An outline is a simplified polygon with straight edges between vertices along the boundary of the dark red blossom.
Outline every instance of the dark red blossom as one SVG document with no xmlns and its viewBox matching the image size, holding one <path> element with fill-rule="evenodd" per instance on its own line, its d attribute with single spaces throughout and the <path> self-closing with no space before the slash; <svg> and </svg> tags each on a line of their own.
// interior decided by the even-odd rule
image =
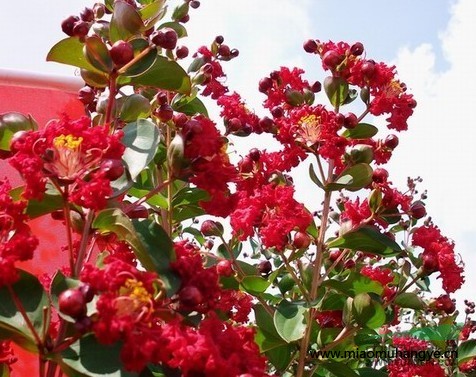
<svg viewBox="0 0 476 377">
<path fill-rule="evenodd" d="M 323 328 L 328 328 L 341 327 L 345 326 L 343 324 L 342 317 L 343 313 L 342 310 L 323 310 L 325 311 L 320 311 L 316 313 L 316 320 L 319 325 Z"/>
<path fill-rule="evenodd" d="M 297 68 L 290 69 L 286 67 L 281 67 L 279 71 L 276 71 L 271 74 L 271 78 L 273 81 L 271 87 L 266 90 L 267 98 L 264 102 L 264 107 L 271 110 L 273 108 L 277 106 L 281 106 L 286 110 L 295 106 L 288 104 L 288 98 L 286 93 L 290 91 L 295 91 L 302 94 L 304 89 L 312 90 L 309 83 L 301 77 L 304 73 L 303 69 Z"/>
<path fill-rule="evenodd" d="M 9 341 L 5 340 L 1 340 L 0 343 L 0 366 L 6 366 L 11 373 L 12 370 L 11 365 L 17 361 L 17 358 L 15 357 Z"/>
<path fill-rule="evenodd" d="M 196 123 L 195 131 L 190 134 L 185 143 L 184 157 L 190 162 L 190 168 L 192 175 L 189 180 L 199 188 L 205 190 L 210 194 L 210 198 L 199 203 L 212 215 L 226 217 L 230 212 L 233 206 L 233 199 L 230 192 L 229 183 L 233 181 L 236 175 L 236 170 L 229 160 L 226 150 L 226 145 L 220 133 L 213 122 L 204 116 L 198 116 L 183 125 L 182 132 L 189 128 L 190 122 Z"/>
<path fill-rule="evenodd" d="M 10 184 L 6 181 L 0 179 L 0 287 L 5 285 L 14 283 L 18 278 L 18 273 L 15 267 L 16 262 L 32 259 L 34 251 L 38 244 L 38 239 L 31 233 L 31 229 L 26 223 L 27 217 L 24 213 L 27 203 L 23 201 L 14 201 L 10 195 Z"/>
<path fill-rule="evenodd" d="M 110 135 L 108 126 L 92 126 L 90 118 L 84 117 L 74 121 L 64 117 L 60 120 L 51 121 L 43 130 L 27 132 L 12 144 L 12 150 L 16 151 L 9 163 L 19 171 L 26 183 L 24 197 L 28 199 L 34 198 L 41 199 L 46 189 L 46 185 L 50 179 L 58 186 L 67 186 L 64 192 L 73 203 L 92 209 L 100 209 L 105 207 L 107 198 L 113 193 L 107 173 L 99 168 L 104 160 L 120 160 L 125 147 L 121 142 L 122 132 Z"/>
<path fill-rule="evenodd" d="M 193 377 L 197 376 L 210 377 L 224 377 L 245 375 L 253 377 L 267 377 L 265 358 L 260 355 L 259 348 L 254 340 L 255 332 L 252 328 L 241 326 L 234 326 L 228 323 L 224 323 L 214 316 L 202 321 L 198 329 L 182 326 L 175 323 L 169 323 L 163 326 L 161 337 L 163 341 L 160 350 L 160 357 L 165 360 L 168 366 L 180 369 L 184 377 Z"/>
<path fill-rule="evenodd" d="M 456 260 L 456 257 L 454 251 L 454 243 L 442 235 L 438 227 L 431 225 L 426 225 L 417 229 L 413 234 L 413 245 L 423 248 L 424 252 L 435 257 L 438 262 L 438 269 L 444 290 L 448 293 L 454 292 L 461 287 L 464 281 L 463 272 L 464 271 L 462 262 Z"/>
<path fill-rule="evenodd" d="M 311 222 L 312 217 L 302 204 L 297 202 L 294 198 L 294 187 L 288 186 L 269 184 L 258 188 L 253 193 L 241 192 L 238 193 L 238 199 L 236 207 L 234 211 L 231 215 L 231 225 L 233 229 L 233 233 L 243 240 L 254 234 L 255 226 L 260 235 L 263 243 L 266 247 L 275 247 L 281 251 L 288 242 L 288 234 L 293 230 L 305 231 Z"/>
</svg>

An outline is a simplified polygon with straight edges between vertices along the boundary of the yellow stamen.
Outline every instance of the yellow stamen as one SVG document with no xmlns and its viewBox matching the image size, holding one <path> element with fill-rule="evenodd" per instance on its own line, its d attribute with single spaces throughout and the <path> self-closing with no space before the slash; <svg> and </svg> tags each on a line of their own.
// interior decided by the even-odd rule
<svg viewBox="0 0 476 377">
<path fill-rule="evenodd" d="M 121 295 L 127 295 L 131 298 L 138 301 L 143 302 L 150 302 L 151 298 L 151 294 L 147 291 L 143 285 L 143 283 L 134 279 L 127 279 L 124 286 L 120 291 Z"/>
<path fill-rule="evenodd" d="M 62 134 L 54 139 L 53 143 L 56 148 L 64 148 L 72 150 L 78 149 L 84 139 L 81 137 L 77 138 L 70 134 L 66 135 Z"/>
<path fill-rule="evenodd" d="M 321 135 L 321 118 L 313 114 L 308 115 L 304 116 L 300 119 L 298 123 L 300 127 L 298 128 L 297 132 L 298 136 L 296 139 L 297 141 L 310 146 L 320 141 Z"/>
</svg>

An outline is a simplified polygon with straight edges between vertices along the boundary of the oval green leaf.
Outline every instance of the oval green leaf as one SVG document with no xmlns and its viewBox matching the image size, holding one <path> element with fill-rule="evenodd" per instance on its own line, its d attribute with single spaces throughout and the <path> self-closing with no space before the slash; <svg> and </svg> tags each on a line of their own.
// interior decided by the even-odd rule
<svg viewBox="0 0 476 377">
<path fill-rule="evenodd" d="M 191 82 L 190 78 L 182 67 L 176 62 L 168 59 L 158 55 L 152 66 L 146 71 L 144 73 L 134 77 L 126 77 L 122 74 L 117 82 L 121 85 L 125 85 L 129 84 L 134 85 L 138 85 L 151 86 L 160 89 L 168 90 L 188 95 L 191 90 Z"/>
<path fill-rule="evenodd" d="M 113 43 L 119 40 L 128 40 L 132 36 L 136 35 L 143 29 L 144 25 L 140 15 L 133 6 L 124 1 L 116 1 L 114 4 L 114 9 L 111 20 L 110 27 L 110 39 Z"/>
<path fill-rule="evenodd" d="M 398 254 L 402 251 L 400 247 L 396 242 L 373 227 L 369 226 L 363 226 L 355 230 L 348 232 L 328 243 L 328 248 L 347 248 L 353 250 L 358 250 L 384 256 L 393 256 Z"/>
<path fill-rule="evenodd" d="M 334 190 L 346 189 L 350 191 L 355 191 L 367 186 L 371 182 L 373 170 L 368 164 L 364 163 L 359 163 L 350 167 L 343 171 L 339 177 L 333 182 L 325 186 L 325 190 L 336 191 Z"/>
<path fill-rule="evenodd" d="M 129 123 L 123 128 L 124 136 L 122 141 L 126 148 L 122 158 L 128 169 L 131 179 L 134 180 L 141 172 L 153 159 L 159 143 L 159 131 L 155 124 L 148 120 L 144 119 L 138 119 L 137 122 Z"/>
<path fill-rule="evenodd" d="M 306 322 L 305 318 L 306 310 L 302 305 L 298 305 L 287 300 L 283 300 L 276 309 L 273 320 L 276 330 L 283 340 L 289 343 L 299 340 L 303 337 L 306 327 Z"/>
<path fill-rule="evenodd" d="M 84 55 L 89 63 L 98 70 L 106 73 L 110 72 L 113 68 L 113 63 L 109 54 L 109 51 L 107 47 L 100 37 L 95 35 L 90 37 L 86 38 L 83 50 Z"/>
<path fill-rule="evenodd" d="M 57 43 L 52 47 L 47 55 L 46 60 L 48 61 L 52 61 L 73 66 L 84 69 L 94 72 L 100 72 L 100 70 L 96 69 L 86 58 L 83 53 L 84 43 L 80 41 L 78 37 L 70 37 L 65 39 L 64 39 Z"/>
<path fill-rule="evenodd" d="M 351 139 L 366 139 L 370 138 L 374 136 L 378 133 L 378 128 L 370 124 L 364 123 L 358 123 L 355 128 L 351 129 L 346 129 L 341 136 Z"/>
</svg>

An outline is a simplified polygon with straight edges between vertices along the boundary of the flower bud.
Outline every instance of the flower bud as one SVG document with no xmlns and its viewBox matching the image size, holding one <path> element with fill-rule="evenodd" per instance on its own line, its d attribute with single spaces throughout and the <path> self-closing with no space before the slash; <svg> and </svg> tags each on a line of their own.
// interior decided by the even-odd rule
<svg viewBox="0 0 476 377">
<path fill-rule="evenodd" d="M 309 246 L 311 242 L 311 238 L 310 237 L 307 233 L 303 232 L 298 232 L 294 235 L 293 242 L 293 246 L 298 249 L 307 249 Z"/>
<path fill-rule="evenodd" d="M 151 41 L 156 45 L 165 49 L 171 50 L 175 48 L 178 40 L 178 36 L 175 30 L 171 28 L 165 27 L 154 32 L 151 36 Z"/>
<path fill-rule="evenodd" d="M 308 39 L 303 45 L 304 50 L 309 53 L 316 53 L 318 49 L 318 46 L 316 41 L 311 39 Z"/>
<path fill-rule="evenodd" d="M 272 266 L 270 262 L 271 261 L 265 260 L 263 261 L 261 261 L 258 265 L 258 270 L 260 274 L 264 275 L 268 275 L 272 270 Z"/>
<path fill-rule="evenodd" d="M 200 229 L 201 233 L 205 236 L 219 236 L 223 235 L 223 231 L 224 231 L 222 224 L 218 222 L 211 220 L 205 220 L 202 224 Z"/>
<path fill-rule="evenodd" d="M 394 149 L 398 146 L 399 142 L 399 140 L 397 136 L 392 134 L 387 136 L 384 142 L 384 146 L 388 148 L 393 150 Z"/>
<path fill-rule="evenodd" d="M 124 166 L 121 160 L 117 159 L 107 159 L 103 161 L 102 161 L 100 166 L 100 170 L 105 173 L 106 178 L 112 181 L 113 181 L 121 177 L 124 172 Z"/>
<path fill-rule="evenodd" d="M 218 275 L 228 277 L 232 275 L 233 275 L 233 270 L 231 262 L 228 260 L 224 259 L 224 260 L 219 261 L 216 266 L 216 268 Z"/>
<path fill-rule="evenodd" d="M 420 219 L 426 216 L 427 213 L 426 210 L 424 203 L 420 201 L 417 201 L 411 205 L 410 210 L 411 216 L 416 219 Z"/>
<path fill-rule="evenodd" d="M 179 293 L 179 299 L 182 304 L 188 307 L 194 307 L 202 303 L 203 301 L 203 296 L 198 288 L 194 286 L 185 286 Z"/>
<path fill-rule="evenodd" d="M 117 67 L 121 67 L 125 65 L 131 61 L 134 57 L 134 50 L 132 44 L 123 40 L 119 40 L 114 43 L 110 50 L 110 55 L 112 60 Z"/>
<path fill-rule="evenodd" d="M 86 302 L 85 298 L 82 292 L 78 289 L 71 288 L 64 291 L 59 295 L 58 302 L 60 312 L 73 318 L 80 318 L 85 316 L 87 311 Z"/>
</svg>

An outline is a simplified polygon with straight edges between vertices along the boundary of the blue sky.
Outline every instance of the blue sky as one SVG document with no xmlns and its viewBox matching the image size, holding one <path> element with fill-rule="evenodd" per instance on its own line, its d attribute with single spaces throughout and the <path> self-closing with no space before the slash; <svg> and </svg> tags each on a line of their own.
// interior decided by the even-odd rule
<svg viewBox="0 0 476 377">
<path fill-rule="evenodd" d="M 476 239 L 476 202 L 472 196 L 476 183 L 474 142 L 476 135 L 472 108 L 476 102 L 476 95 L 472 85 L 474 62 L 471 58 L 476 50 L 476 0 L 401 0 L 397 1 L 351 0 L 332 1 L 328 0 L 203 0 L 201 7 L 193 12 L 191 21 L 187 25 L 190 36 L 183 42 L 191 48 L 210 43 L 217 34 L 223 34 L 226 42 L 240 50 L 240 58 L 227 65 L 229 87 L 241 93 L 258 112 L 263 97 L 256 90 L 258 80 L 280 65 L 304 67 L 310 80 L 323 79 L 318 60 L 302 51 L 302 42 L 308 39 L 360 41 L 366 46 L 367 56 L 396 64 L 401 78 L 415 95 L 418 105 L 408 132 L 401 137 L 401 144 L 389 169 L 395 182 L 403 189 L 406 177 L 419 175 L 425 178 L 421 187 L 429 191 L 428 208 L 435 221 L 449 237 L 453 238 L 467 265 L 467 283 L 457 296 L 459 300 L 474 297 L 476 276 L 470 272 L 476 265 L 476 254 L 473 249 Z M 29 0 L 22 3 L 21 12 L 16 1 L 5 2 L 0 13 L 0 25 L 2 48 L 0 67 L 45 73 L 73 75 L 74 71 L 68 67 L 45 62 L 46 53 L 55 42 L 64 37 L 60 29 L 60 22 L 71 14 L 77 14 L 86 6 L 91 6 L 94 1 L 78 0 Z M 303 199 L 314 199 L 309 187 L 302 187 L 299 192 Z M 259 145 L 268 141 L 256 139 Z"/>
</svg>

